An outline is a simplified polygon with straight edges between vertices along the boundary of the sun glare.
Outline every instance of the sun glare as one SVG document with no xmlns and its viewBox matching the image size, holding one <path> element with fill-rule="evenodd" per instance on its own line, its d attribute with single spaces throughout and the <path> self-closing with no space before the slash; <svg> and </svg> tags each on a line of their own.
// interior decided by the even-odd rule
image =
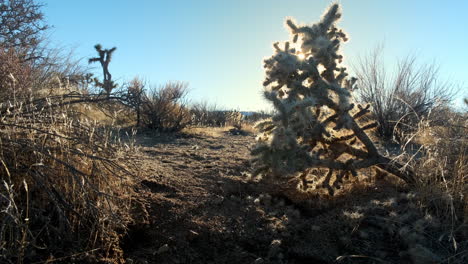
<svg viewBox="0 0 468 264">
<path fill-rule="evenodd" d="M 300 60 L 304 60 L 305 58 L 305 54 L 301 53 L 298 53 L 297 56 Z"/>
</svg>

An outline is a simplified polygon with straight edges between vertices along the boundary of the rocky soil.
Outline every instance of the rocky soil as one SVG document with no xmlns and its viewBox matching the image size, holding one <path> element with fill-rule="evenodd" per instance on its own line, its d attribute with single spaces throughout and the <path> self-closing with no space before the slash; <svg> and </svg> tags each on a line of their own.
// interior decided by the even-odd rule
<svg viewBox="0 0 468 264">
<path fill-rule="evenodd" d="M 444 244 L 444 239 L 449 239 L 448 234 L 444 234 L 438 221 L 416 204 L 416 195 L 407 191 L 397 183 L 369 176 L 334 197 L 317 195 L 312 201 L 297 202 L 268 185 L 250 182 L 246 177 L 250 169 L 249 152 L 254 142 L 254 136 L 249 134 L 236 135 L 224 130 L 216 134 L 194 134 L 164 135 L 142 134 L 138 136 L 139 153 L 129 160 L 138 170 L 139 183 L 137 189 L 135 221 L 122 245 L 128 263 L 379 263 L 434 263 L 443 262 L 453 253 Z"/>
</svg>

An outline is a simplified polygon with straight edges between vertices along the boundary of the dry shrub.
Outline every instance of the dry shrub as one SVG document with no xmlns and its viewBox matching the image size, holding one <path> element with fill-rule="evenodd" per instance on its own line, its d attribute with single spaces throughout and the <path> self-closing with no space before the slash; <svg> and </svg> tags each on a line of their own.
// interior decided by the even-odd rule
<svg viewBox="0 0 468 264">
<path fill-rule="evenodd" d="M 104 101 L 98 105 L 94 103 L 80 104 L 77 109 L 82 117 L 98 122 L 102 126 L 110 127 L 115 129 L 133 127 L 135 123 L 134 113 L 132 109 L 123 104 L 118 100 L 113 100 L 111 101 Z"/>
<path fill-rule="evenodd" d="M 46 32 L 49 27 L 44 20 L 44 16 L 41 10 L 44 5 L 34 0 L 0 0 L 0 15 L 1 19 L 0 28 L 0 100 L 3 102 L 7 100 L 17 100 L 21 97 L 26 98 L 39 91 L 48 88 L 57 88 L 70 85 L 82 88 L 88 85 L 91 75 L 80 64 L 71 51 L 62 47 L 53 47 L 47 40 Z"/>
<path fill-rule="evenodd" d="M 40 49 L 40 45 L 43 40 L 43 33 L 48 27 L 44 22 L 44 16 L 41 10 L 43 4 L 37 3 L 33 0 L 0 0 L 0 15 L 1 19 L 0 28 L 0 41 L 5 48 L 17 48 L 22 49 L 24 54 L 29 56 L 29 57 L 37 55 L 37 51 Z"/>
<path fill-rule="evenodd" d="M 185 98 L 188 92 L 186 83 L 180 82 L 170 82 L 161 87 L 154 87 L 148 90 L 144 96 L 141 108 L 141 121 L 143 125 L 149 128 L 165 132 L 174 132 L 179 131 L 186 127 L 190 122 L 190 113 L 186 106 Z"/>
<path fill-rule="evenodd" d="M 44 54 L 43 60 L 35 61 L 33 65 L 34 77 L 34 82 L 31 90 L 35 96 L 40 96 L 55 95 L 58 93 L 64 93 L 72 91 L 78 91 L 85 94 L 90 93 L 91 84 L 93 83 L 93 74 L 87 71 L 90 69 L 84 67 L 79 60 L 75 59 L 75 55 L 72 49 L 68 51 L 60 48 L 48 48 L 46 54 Z"/>
<path fill-rule="evenodd" d="M 7 49 L 0 48 L 0 97 L 1 101 L 12 100 L 12 101 L 25 96 L 29 94 L 31 85 L 33 81 L 32 70 L 32 65 L 26 62 L 22 62 L 20 58 L 16 52 L 12 49 L 7 50 Z"/>
<path fill-rule="evenodd" d="M 49 101 L 49 105 L 39 108 L 35 105 L 19 103 L 6 108 L 0 121 L 0 159 L 2 167 L 0 173 L 1 180 L 0 195 L 0 262 L 17 263 L 40 261 L 83 261 L 96 262 L 105 260 L 118 262 L 122 260 L 119 240 L 131 219 L 129 213 L 132 190 L 132 183 L 127 170 L 118 160 L 125 149 L 121 146 L 114 144 L 112 131 L 103 130 L 92 123 L 75 119 L 70 107 L 60 107 Z"/>
<path fill-rule="evenodd" d="M 200 103 L 193 104 L 190 109 L 191 119 L 191 126 L 212 127 L 218 127 L 231 126 L 238 130 L 241 129 L 245 122 L 245 116 L 240 112 L 236 110 L 219 110 L 216 105 L 210 105 L 206 102 L 198 102 Z"/>
<path fill-rule="evenodd" d="M 6 49 L 0 48 L 0 102 L 26 100 L 37 97 L 51 96 L 73 92 L 86 93 L 89 85 L 92 74 L 88 73 L 79 65 L 79 61 L 73 60 L 73 53 L 64 54 L 59 50 L 50 49 L 42 61 L 25 60 L 23 55 L 14 49 Z"/>
<path fill-rule="evenodd" d="M 463 218 L 463 209 L 468 203 L 468 119 L 466 114 L 462 114 L 452 113 L 453 116 L 446 120 L 445 126 L 431 126 L 429 121 L 422 121 L 419 126 L 421 137 L 415 136 L 417 143 L 421 144 L 420 149 L 423 153 L 422 158 L 416 159 L 417 153 L 411 156 L 415 159 L 413 165 L 419 173 L 420 187 L 427 193 L 436 209 L 440 211 L 439 216 L 455 215 L 452 213 L 456 213 Z M 446 206 L 440 206 L 439 202 L 446 203 Z M 468 212 L 465 212 L 465 216 L 468 216 Z"/>
<path fill-rule="evenodd" d="M 210 105 L 205 101 L 201 102 L 192 105 L 190 110 L 191 116 L 191 125 L 195 126 L 212 127 L 221 127 L 225 125 L 226 121 L 226 116 L 223 111 L 219 110 L 217 106 L 213 104 L 214 105 Z"/>
<path fill-rule="evenodd" d="M 406 162 L 407 166 L 411 166 L 417 175 L 417 181 L 413 190 L 418 194 L 419 206 L 429 214 L 436 216 L 441 225 L 442 233 L 439 238 L 439 243 L 448 244 L 447 248 L 453 251 L 452 263 L 464 263 L 468 257 L 468 139 L 468 115 L 464 113 L 459 113 L 446 109 L 445 122 L 441 125 L 440 112 L 436 117 L 438 122 L 432 122 L 431 117 L 421 120 L 416 128 L 416 133 L 406 135 L 404 148 L 411 146 L 412 151 L 408 151 L 398 157 L 401 160 Z"/>
<path fill-rule="evenodd" d="M 249 115 L 245 116 L 245 120 L 247 123 L 254 124 L 259 121 L 265 119 L 272 117 L 274 114 L 274 112 L 272 111 L 266 111 L 262 110 L 262 111 L 255 112 Z"/>
<path fill-rule="evenodd" d="M 377 132 L 379 136 L 387 140 L 395 139 L 401 143 L 401 135 L 398 133 L 413 133 L 420 119 L 429 115 L 432 111 L 437 110 L 439 106 L 451 101 L 453 98 L 455 89 L 452 83 L 446 81 L 442 81 L 439 74 L 439 68 L 434 64 L 419 64 L 415 56 L 409 56 L 399 61 L 397 67 L 393 72 L 386 68 L 383 59 L 383 53 L 381 48 L 377 48 L 366 56 L 361 57 L 357 65 L 354 70 L 358 79 L 358 96 L 360 101 L 371 104 L 374 119 L 378 121 L 379 125 Z"/>
<path fill-rule="evenodd" d="M 134 110 L 136 115 L 136 125 L 139 126 L 141 121 L 141 109 L 143 102 L 143 97 L 145 92 L 145 88 L 146 84 L 145 83 L 141 78 L 137 77 L 134 77 L 127 86 L 126 89 L 127 104 L 130 108 Z"/>
</svg>

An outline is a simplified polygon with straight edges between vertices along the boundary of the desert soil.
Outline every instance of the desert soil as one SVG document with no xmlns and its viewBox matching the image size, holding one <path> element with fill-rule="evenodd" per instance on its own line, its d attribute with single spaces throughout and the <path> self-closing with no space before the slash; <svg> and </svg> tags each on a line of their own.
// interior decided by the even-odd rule
<svg viewBox="0 0 468 264">
<path fill-rule="evenodd" d="M 404 215 L 408 209 L 401 204 L 408 204 L 411 198 L 397 185 L 369 178 L 343 194 L 332 197 L 318 197 L 305 202 L 294 202 L 273 188 L 249 181 L 246 176 L 250 169 L 250 150 L 255 140 L 252 134 L 234 135 L 224 130 L 215 135 L 205 134 L 154 135 L 149 133 L 138 135 L 139 152 L 130 161 L 140 170 L 139 181 L 136 190 L 140 208 L 136 214 L 137 221 L 130 229 L 122 245 L 128 263 L 335 263 L 337 258 L 343 263 L 378 263 L 382 260 L 399 261 L 405 258 L 404 252 L 411 246 L 403 244 L 394 235 L 403 224 L 387 231 L 387 221 L 383 224 L 376 223 L 375 219 L 388 219 L 395 215 Z M 412 221 L 419 216 L 415 216 L 407 221 Z"/>
</svg>

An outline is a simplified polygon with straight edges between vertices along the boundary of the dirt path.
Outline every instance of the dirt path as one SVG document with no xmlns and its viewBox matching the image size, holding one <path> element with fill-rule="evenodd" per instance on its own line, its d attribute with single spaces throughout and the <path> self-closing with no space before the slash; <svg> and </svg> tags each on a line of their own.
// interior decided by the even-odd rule
<svg viewBox="0 0 468 264">
<path fill-rule="evenodd" d="M 365 254 L 364 259 L 342 259 L 341 263 L 379 263 L 382 259 L 390 263 L 414 263 L 410 260 L 430 241 L 422 236 L 408 242 L 403 231 L 413 227 L 413 222 L 423 223 L 423 232 L 428 233 L 433 226 L 423 220 L 426 216 L 413 205 L 414 196 L 385 181 L 380 182 L 370 179 L 361 184 L 357 184 L 344 195 L 326 199 L 316 198 L 313 204 L 294 204 L 286 197 L 262 190 L 258 185 L 247 182 L 245 175 L 249 170 L 249 151 L 254 143 L 254 135 L 232 135 L 228 133 L 221 133 L 216 136 L 204 135 L 155 136 L 150 134 L 138 136 L 139 154 L 130 160 L 142 174 L 137 189 L 138 199 L 144 206 L 137 213 L 138 223 L 131 227 L 129 234 L 124 241 L 123 247 L 128 263 L 335 263 L 338 256 Z"/>
<path fill-rule="evenodd" d="M 133 227 L 124 247 L 129 258 L 142 262 L 173 263 L 205 263 L 210 262 L 219 263 L 221 254 L 228 262 L 233 257 L 238 258 L 242 250 L 219 245 L 228 236 L 232 241 L 232 236 L 239 231 L 237 225 L 240 223 L 245 224 L 245 218 L 251 218 L 253 222 L 259 215 L 253 208 L 246 208 L 240 204 L 240 197 L 248 195 L 248 187 L 242 175 L 249 168 L 249 150 L 254 141 L 254 137 L 249 135 L 232 135 L 227 133 L 217 137 L 204 136 L 170 137 L 156 137 L 149 135 L 140 136 L 137 143 L 141 145 L 140 154 L 132 162 L 145 173 L 138 190 L 141 200 L 145 202 L 148 215 L 148 225 Z M 254 255 L 243 252 L 246 258 L 256 260 Z"/>
</svg>

